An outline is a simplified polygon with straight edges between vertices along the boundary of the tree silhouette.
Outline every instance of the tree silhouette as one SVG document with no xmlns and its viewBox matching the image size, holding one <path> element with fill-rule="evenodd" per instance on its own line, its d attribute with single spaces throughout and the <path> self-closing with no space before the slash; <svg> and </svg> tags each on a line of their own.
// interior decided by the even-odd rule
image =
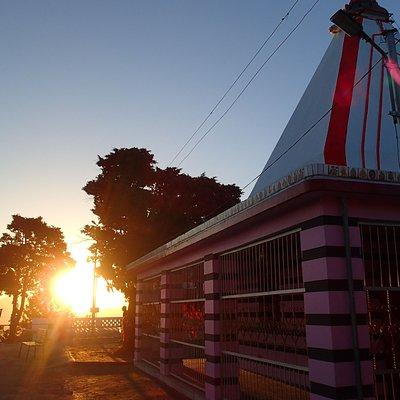
<svg viewBox="0 0 400 400">
<path fill-rule="evenodd" d="M 56 272 L 71 266 L 73 262 L 67 250 L 63 235 L 60 229 L 46 224 L 41 217 L 35 218 L 26 218 L 19 215 L 12 215 L 12 221 L 7 227 L 8 231 L 1 236 L 0 241 L 0 293 L 3 292 L 12 297 L 12 312 L 10 322 L 10 339 L 15 339 L 18 325 L 27 309 L 28 302 L 39 304 L 38 300 L 41 294 L 48 291 L 50 281 Z"/>
<path fill-rule="evenodd" d="M 241 191 L 236 185 L 225 185 L 218 182 L 215 177 L 211 178 L 204 176 L 192 177 L 175 168 L 162 169 L 157 167 L 154 157 L 147 149 L 131 148 L 114 149 L 108 156 L 98 158 L 97 165 L 102 170 L 95 179 L 88 182 L 83 189 L 88 195 L 93 196 L 94 206 L 92 210 L 97 217 L 97 221 L 84 227 L 83 232 L 95 241 L 91 249 L 93 255 L 97 254 L 100 262 L 99 272 L 111 286 L 123 291 L 129 300 L 133 300 L 134 284 L 128 278 L 124 268 L 128 263 L 134 260 L 232 206 L 240 201 Z"/>
</svg>

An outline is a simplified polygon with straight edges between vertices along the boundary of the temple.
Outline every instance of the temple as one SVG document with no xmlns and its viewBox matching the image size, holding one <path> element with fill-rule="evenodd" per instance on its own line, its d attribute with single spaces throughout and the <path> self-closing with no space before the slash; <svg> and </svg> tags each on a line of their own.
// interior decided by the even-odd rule
<svg viewBox="0 0 400 400">
<path fill-rule="evenodd" d="M 397 58 L 397 35 L 390 13 L 372 0 L 353 0 L 345 7 L 346 13 L 359 23 L 373 43 L 347 35 L 337 26 L 331 27 L 332 41 L 248 199 L 128 265 L 128 272 L 137 282 L 134 364 L 192 399 L 220 400 L 309 399 L 396 399 L 400 390 L 400 209 L 400 164 L 398 128 L 400 121 L 400 76 Z"/>
</svg>

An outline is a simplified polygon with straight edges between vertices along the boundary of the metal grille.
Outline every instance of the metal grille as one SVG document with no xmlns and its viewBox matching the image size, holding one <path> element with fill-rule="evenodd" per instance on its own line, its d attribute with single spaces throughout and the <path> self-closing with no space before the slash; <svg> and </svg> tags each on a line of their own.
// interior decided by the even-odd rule
<svg viewBox="0 0 400 400">
<path fill-rule="evenodd" d="M 194 265 L 179 269 L 171 272 L 169 278 L 171 290 L 170 313 L 171 338 L 186 343 L 204 346 L 204 276 L 203 263 Z"/>
<path fill-rule="evenodd" d="M 159 336 L 160 332 L 161 303 L 148 303 L 142 305 L 142 332 L 146 334 L 155 336 Z"/>
<path fill-rule="evenodd" d="M 160 338 L 161 304 L 160 300 L 161 292 L 161 280 L 160 276 L 158 276 L 142 282 L 142 293 L 141 297 L 142 301 L 140 314 L 141 318 L 141 331 L 140 352 L 142 360 L 158 368 L 160 359 Z"/>
<path fill-rule="evenodd" d="M 196 302 L 180 303 L 171 303 L 170 324 L 171 322 L 171 338 L 179 341 L 186 342 L 191 344 L 204 345 L 204 301 L 194 301 Z"/>
<path fill-rule="evenodd" d="M 361 225 L 361 229 L 363 246 L 363 255 L 366 279 L 366 285 L 367 289 L 376 290 L 379 288 L 399 288 L 400 286 L 400 226 L 366 225 Z"/>
<path fill-rule="evenodd" d="M 309 399 L 309 385 L 308 372 L 306 368 L 296 367 L 282 363 L 272 363 L 262 359 L 244 357 L 240 355 L 232 353 L 223 353 L 222 362 L 223 400 L 277 400 L 298 399 L 305 400 Z"/>
<path fill-rule="evenodd" d="M 223 367 L 224 375 L 223 384 L 224 398 L 230 399 L 308 399 L 308 363 L 305 329 L 304 301 L 303 297 L 304 289 L 301 266 L 301 256 L 299 232 L 295 231 L 269 239 L 263 242 L 220 256 L 222 297 L 221 302 L 221 338 L 223 354 Z"/>
<path fill-rule="evenodd" d="M 369 325 L 371 344 L 371 353 L 375 374 L 375 392 L 377 399 L 396 399 L 400 390 L 400 287 L 399 271 L 400 251 L 400 226 L 362 224 L 360 227 L 362 239 L 362 250 L 365 269 L 365 286 L 367 294 Z"/>
<path fill-rule="evenodd" d="M 145 334 L 142 334 L 141 339 L 141 356 L 142 360 L 152 365 L 157 368 L 159 368 L 160 356 L 160 340 L 158 336 L 154 336 Z"/>
<path fill-rule="evenodd" d="M 204 276 L 203 263 L 198 264 L 176 270 L 170 273 L 171 291 L 171 298 L 175 300 L 185 300 L 202 299 L 204 296 Z"/>
<path fill-rule="evenodd" d="M 171 356 L 170 363 L 171 369 L 170 371 L 172 375 L 202 390 L 204 389 L 205 381 L 205 351 L 204 346 L 198 346 L 186 343 L 182 343 L 178 341 L 172 340 L 170 344 L 170 352 Z"/>
<path fill-rule="evenodd" d="M 302 294 L 280 295 L 227 299 L 222 299 L 222 346 L 223 350 L 276 361 L 289 363 L 295 365 L 306 366 L 308 362 L 305 329 L 304 302 Z"/>
<path fill-rule="evenodd" d="M 160 298 L 160 286 L 161 280 L 160 276 L 158 276 L 142 282 L 141 309 L 140 313 L 141 317 L 142 332 L 145 334 L 155 336 L 159 336 L 160 330 L 161 305 Z"/>
<path fill-rule="evenodd" d="M 143 303 L 147 303 L 160 302 L 161 296 L 161 292 L 160 288 L 161 282 L 160 276 L 158 276 L 144 281 L 142 281 L 141 286 L 142 293 L 141 294 L 141 302 Z"/>
<path fill-rule="evenodd" d="M 222 295 L 226 296 L 250 293 L 270 292 L 303 288 L 303 284 L 301 268 L 301 252 L 299 232 L 293 232 L 236 251 L 225 254 L 220 257 L 221 273 L 221 283 Z"/>
<path fill-rule="evenodd" d="M 205 379 L 205 368 L 204 315 L 204 275 L 203 264 L 198 264 L 172 271 L 169 276 L 171 292 L 170 309 L 170 333 L 171 337 L 170 348 L 170 356 L 171 374 L 181 380 L 200 389 L 204 389 Z"/>
</svg>

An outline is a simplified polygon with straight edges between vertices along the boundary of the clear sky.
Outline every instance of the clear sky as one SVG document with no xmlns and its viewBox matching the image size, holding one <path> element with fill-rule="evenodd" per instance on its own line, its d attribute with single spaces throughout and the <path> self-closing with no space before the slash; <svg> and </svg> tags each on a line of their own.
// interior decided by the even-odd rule
<svg viewBox="0 0 400 400">
<path fill-rule="evenodd" d="M 90 200 L 81 189 L 87 180 L 96 176 L 96 155 L 105 155 L 114 147 L 145 147 L 152 150 L 162 167 L 166 166 L 293 2 L 293 0 L 270 1 L 262 0 L 67 0 L 2 0 L 0 4 L 0 167 L 1 196 L 0 201 L 0 232 L 4 230 L 14 212 L 27 216 L 43 216 L 47 222 L 62 228 L 74 252 L 74 243 L 80 241 L 80 228 L 91 219 Z M 343 0 L 322 0 L 297 32 L 264 70 L 230 113 L 183 165 L 183 171 L 196 175 L 205 172 L 211 176 L 216 176 L 223 182 L 244 185 L 260 172 L 329 43 L 329 17 L 344 4 Z M 270 44 L 261 54 L 250 73 L 262 63 L 276 44 L 298 20 L 315 0 L 300 0 L 293 13 Z M 382 0 L 381 4 L 399 16 L 400 4 L 397 0 Z"/>
</svg>

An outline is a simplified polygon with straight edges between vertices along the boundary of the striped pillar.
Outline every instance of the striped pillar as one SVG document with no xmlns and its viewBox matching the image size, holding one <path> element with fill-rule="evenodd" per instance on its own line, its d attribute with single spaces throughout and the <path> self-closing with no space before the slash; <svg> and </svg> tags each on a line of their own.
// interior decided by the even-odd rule
<svg viewBox="0 0 400 400">
<path fill-rule="evenodd" d="M 143 286 L 141 281 L 137 281 L 136 288 L 136 294 L 135 317 L 135 336 L 134 359 L 134 363 L 136 363 L 141 360 L 140 359 L 141 329 L 141 315 L 142 293 L 142 288 Z"/>
<path fill-rule="evenodd" d="M 221 358 L 220 329 L 220 303 L 219 270 L 219 265 L 217 257 L 213 255 L 205 256 L 204 263 L 204 285 L 205 307 L 205 352 L 206 362 L 205 371 L 206 371 L 205 396 L 206 400 L 214 400 L 221 399 Z"/>
<path fill-rule="evenodd" d="M 345 243 L 341 217 L 334 217 L 319 222 L 318 226 L 309 226 L 301 232 L 302 267 L 305 290 L 305 298 L 306 330 L 309 361 L 311 400 L 334 399 L 357 399 L 357 393 L 353 341 L 353 332 L 351 322 L 347 275 Z M 358 226 L 354 223 L 349 229 L 353 275 L 354 295 L 361 370 L 362 387 L 364 399 L 373 398 L 373 370 L 369 355 L 370 342 L 367 321 L 367 304 L 365 292 L 363 291 L 364 269 L 361 257 L 361 240 Z"/>
<path fill-rule="evenodd" d="M 161 299 L 160 297 L 161 306 L 160 337 L 160 373 L 165 376 L 169 374 L 170 348 L 170 296 L 169 277 L 168 273 L 164 271 L 161 276 Z"/>
</svg>

